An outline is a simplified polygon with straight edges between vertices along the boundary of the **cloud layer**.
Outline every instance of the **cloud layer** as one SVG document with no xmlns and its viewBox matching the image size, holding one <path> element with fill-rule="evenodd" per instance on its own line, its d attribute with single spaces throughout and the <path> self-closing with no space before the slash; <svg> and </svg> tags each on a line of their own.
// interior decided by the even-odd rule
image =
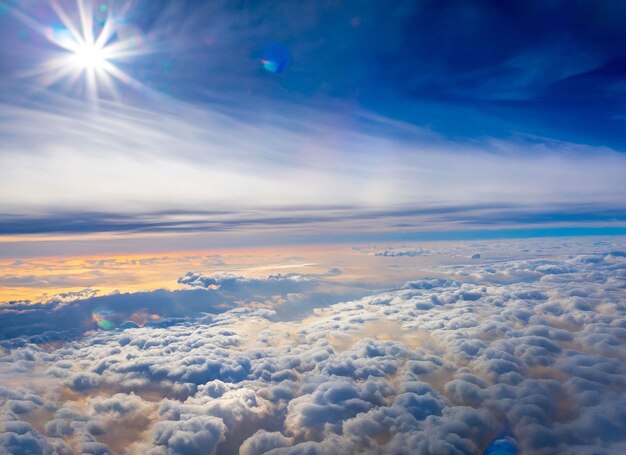
<svg viewBox="0 0 626 455">
<path fill-rule="evenodd" d="M 111 331 L 99 330 L 59 345 L 7 338 L 0 367 L 4 417 L 0 447 L 11 453 L 168 454 L 186 455 L 211 453 L 272 454 L 341 454 L 345 453 L 478 454 L 508 424 L 523 451 L 540 454 L 620 453 L 626 446 L 623 436 L 626 419 L 625 321 L 626 261 L 623 242 L 563 244 L 527 242 L 520 243 L 476 244 L 456 248 L 461 263 L 429 269 L 439 277 L 414 279 L 402 285 L 318 308 L 303 319 L 277 322 L 282 298 L 311 292 L 310 285 L 321 286 L 324 276 L 277 275 L 262 279 L 187 274 L 180 280 L 202 289 L 191 291 L 238 298 L 237 306 L 197 316 L 191 306 L 184 321 L 164 327 L 154 325 L 121 327 Z M 270 288 L 275 301 L 259 306 L 253 303 Z M 387 255 L 387 261 L 417 261 L 419 257 Z M 33 310 L 36 319 L 49 320 L 46 310 Z M 193 302 L 198 295 L 188 294 L 184 302 Z M 479 250 L 482 258 L 469 259 Z"/>
<path fill-rule="evenodd" d="M 626 164 L 624 156 L 611 150 L 558 142 L 496 141 L 488 139 L 477 145 L 461 144 L 421 132 L 419 128 L 377 119 L 383 133 L 356 126 L 329 142 L 325 139 L 337 134 L 326 122 L 324 110 L 308 109 L 260 121 L 240 119 L 211 110 L 187 107 L 165 100 L 176 114 L 117 106 L 102 107 L 97 118 L 81 111 L 80 105 L 66 107 L 68 112 L 53 112 L 5 106 L 2 136 L 8 137 L 0 151 L 0 165 L 9 171 L 0 185 L 5 222 L 0 227 L 3 233 L 98 232 L 106 231 L 227 229 L 243 225 L 279 226 L 294 223 L 294 218 L 307 223 L 367 215 L 408 216 L 394 211 L 428 207 L 453 213 L 461 206 L 480 215 L 476 208 L 486 203 L 487 212 L 494 203 L 521 205 L 527 211 L 537 211 L 536 200 L 555 207 L 556 213 L 572 213 L 564 204 L 598 204 L 602 210 L 622 209 L 621 176 Z M 398 133 L 407 128 L 410 139 L 397 139 Z M 320 206 L 340 212 L 311 211 Z M 203 212 L 206 206 L 218 208 L 215 212 Z M 41 123 L 49 126 L 46 132 L 39 131 Z M 487 195 L 498 194 L 497 202 Z M 73 134 L 82 131 L 79 141 Z"/>
</svg>

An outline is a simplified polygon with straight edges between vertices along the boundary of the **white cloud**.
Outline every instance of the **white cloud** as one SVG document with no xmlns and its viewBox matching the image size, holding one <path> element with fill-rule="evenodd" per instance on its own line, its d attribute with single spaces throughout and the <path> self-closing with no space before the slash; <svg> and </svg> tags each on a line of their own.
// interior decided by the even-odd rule
<svg viewBox="0 0 626 455">
<path fill-rule="evenodd" d="M 354 126 L 339 133 L 328 119 L 328 109 L 276 105 L 277 113 L 260 119 L 182 104 L 162 97 L 154 111 L 119 105 L 102 105 L 96 119 L 82 106 L 57 97 L 51 102 L 59 108 L 48 110 L 3 105 L 0 134 L 7 138 L 0 150 L 0 167 L 6 171 L 0 184 L 0 212 L 29 215 L 72 210 L 115 213 L 150 213 L 165 210 L 193 210 L 208 206 L 220 209 L 209 218 L 214 222 L 233 221 L 218 212 L 226 208 L 242 212 L 234 218 L 244 220 L 260 209 L 320 207 L 330 200 L 335 208 L 350 206 L 372 210 L 403 205 L 413 207 L 515 203 L 537 208 L 564 203 L 595 203 L 621 208 L 625 195 L 620 189 L 626 162 L 624 155 L 604 148 L 539 140 L 511 142 L 488 140 L 473 145 L 456 143 L 416 127 L 359 113 L 349 115 L 348 121 L 365 117 L 379 129 Z M 273 217 L 286 218 L 284 213 L 272 213 Z M 175 216 L 161 218 L 167 221 L 176 220 Z M 399 130 L 404 140 L 395 139 Z M 345 119 L 336 113 L 338 123 Z"/>
</svg>

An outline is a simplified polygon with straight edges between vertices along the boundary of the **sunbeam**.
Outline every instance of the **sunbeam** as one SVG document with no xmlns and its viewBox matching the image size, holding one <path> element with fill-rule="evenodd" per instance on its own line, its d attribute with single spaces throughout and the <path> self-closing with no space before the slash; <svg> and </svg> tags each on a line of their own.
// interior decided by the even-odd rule
<svg viewBox="0 0 626 455">
<path fill-rule="evenodd" d="M 52 0 L 49 4 L 61 25 L 51 26 L 43 25 L 23 12 L 15 11 L 16 16 L 55 46 L 50 57 L 27 75 L 36 77 L 47 87 L 61 84 L 69 90 L 81 92 L 92 102 L 96 102 L 103 97 L 118 99 L 119 95 L 116 86 L 116 81 L 129 85 L 141 86 L 131 76 L 119 67 L 118 63 L 147 52 L 147 48 L 135 29 L 128 33 L 128 26 L 121 23 L 121 17 L 116 17 L 111 8 L 104 4 L 97 5 L 90 0 L 76 0 L 77 17 L 73 17 L 58 1 Z M 97 12 L 101 19 L 93 21 Z M 127 11 L 128 7 L 120 10 Z"/>
</svg>

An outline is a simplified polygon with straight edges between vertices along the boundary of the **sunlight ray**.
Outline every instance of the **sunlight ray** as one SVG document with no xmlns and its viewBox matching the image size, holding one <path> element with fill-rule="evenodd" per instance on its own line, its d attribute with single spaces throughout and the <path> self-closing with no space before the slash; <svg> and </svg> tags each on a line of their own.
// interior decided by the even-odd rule
<svg viewBox="0 0 626 455">
<path fill-rule="evenodd" d="M 77 17 L 72 17 L 64 7 L 56 0 L 49 0 L 49 6 L 62 25 L 48 26 L 39 23 L 33 18 L 18 10 L 14 12 L 16 18 L 64 52 L 55 52 L 40 66 L 26 73 L 26 77 L 38 77 L 45 88 L 64 82 L 63 86 L 84 93 L 90 102 L 97 103 L 100 97 L 107 96 L 119 100 L 119 92 L 114 82 L 118 81 L 141 89 L 141 84 L 123 71 L 114 63 L 147 53 L 147 48 L 143 47 L 143 41 L 133 29 L 132 37 L 118 31 L 118 22 L 111 9 L 106 9 L 106 18 L 96 25 L 94 21 L 94 3 L 89 0 L 76 0 L 77 10 Z M 122 15 L 128 11 L 129 3 L 125 3 L 120 10 Z"/>
</svg>

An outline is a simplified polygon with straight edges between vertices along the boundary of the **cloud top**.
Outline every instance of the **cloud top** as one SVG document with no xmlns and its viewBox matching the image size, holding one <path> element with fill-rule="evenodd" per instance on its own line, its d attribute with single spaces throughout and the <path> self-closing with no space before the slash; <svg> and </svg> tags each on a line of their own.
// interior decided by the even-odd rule
<svg viewBox="0 0 626 455">
<path fill-rule="evenodd" d="M 147 307 L 176 313 L 183 320 L 91 332 L 51 349 L 48 340 L 19 338 L 4 339 L 0 377 L 10 378 L 0 390 L 4 419 L 0 447 L 13 453 L 71 453 L 78 446 L 83 453 L 120 453 L 120 443 L 129 454 L 240 453 L 244 454 L 357 453 L 478 454 L 508 431 L 522 450 L 540 454 L 618 452 L 624 447 L 623 430 L 626 413 L 623 322 L 626 312 L 621 298 L 626 288 L 624 244 L 581 241 L 575 255 L 567 242 L 510 242 L 456 246 L 459 262 L 430 269 L 447 278 L 417 278 L 402 285 L 317 305 L 304 319 L 277 320 L 281 299 L 305 296 L 326 284 L 324 275 L 278 275 L 253 279 L 224 275 L 187 274 L 180 279 L 197 289 L 175 292 L 167 302 L 142 293 L 137 297 Z M 209 315 L 190 302 L 231 303 Z M 50 321 L 51 308 L 32 308 L 30 321 Z M 383 261 L 422 261 L 422 257 L 387 256 Z M 275 298 L 260 306 L 256 304 L 262 295 Z M 133 310 L 133 294 L 121 296 Z M 62 313 L 72 303 L 53 309 Z M 96 296 L 82 303 L 89 308 Z M 480 250 L 480 260 L 469 256 Z M 524 250 L 535 252 L 522 259 Z"/>
</svg>

